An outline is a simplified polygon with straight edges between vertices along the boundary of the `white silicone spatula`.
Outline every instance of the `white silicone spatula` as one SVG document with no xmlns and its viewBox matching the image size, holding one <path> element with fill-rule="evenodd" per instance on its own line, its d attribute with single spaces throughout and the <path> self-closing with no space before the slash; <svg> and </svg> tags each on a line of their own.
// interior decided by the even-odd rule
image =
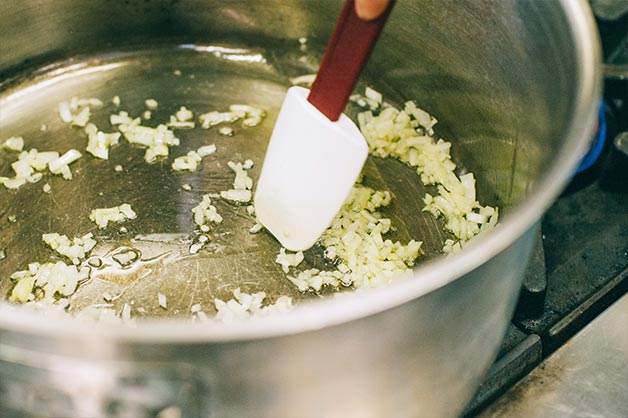
<svg viewBox="0 0 628 418">
<path fill-rule="evenodd" d="M 310 91 L 301 87 L 293 87 L 289 89 L 277 119 L 266 153 L 254 200 L 258 220 L 289 250 L 298 251 L 310 248 L 329 225 L 343 204 L 360 173 L 369 151 L 364 138 L 353 122 L 342 112 L 394 3 L 390 2 L 387 9 L 376 20 L 364 21 L 356 15 L 354 0 L 347 0 L 334 29 L 315 80 Z"/>
</svg>

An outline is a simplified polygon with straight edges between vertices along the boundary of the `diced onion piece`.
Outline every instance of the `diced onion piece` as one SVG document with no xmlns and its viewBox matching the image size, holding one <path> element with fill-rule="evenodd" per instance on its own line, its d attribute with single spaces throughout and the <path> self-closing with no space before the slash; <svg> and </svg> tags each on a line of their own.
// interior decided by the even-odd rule
<svg viewBox="0 0 628 418">
<path fill-rule="evenodd" d="M 172 165 L 172 169 L 178 171 L 186 170 L 191 171 L 195 171 L 198 165 L 201 160 L 201 156 L 195 151 L 190 151 L 187 155 L 175 158 Z"/>
<path fill-rule="evenodd" d="M 171 116 L 169 121 L 166 125 L 171 128 L 180 129 L 192 129 L 195 127 L 195 123 L 191 121 L 182 121 L 178 120 L 175 116 Z"/>
<path fill-rule="evenodd" d="M 365 96 L 370 99 L 372 100 L 379 105 L 381 105 L 383 101 L 383 97 L 381 93 L 369 87 L 365 87 Z"/>
<path fill-rule="evenodd" d="M 303 261 L 304 257 L 303 253 L 301 251 L 294 253 L 286 253 L 286 249 L 282 247 L 279 254 L 277 256 L 275 261 L 282 266 L 283 272 L 288 273 L 290 267 L 296 267 Z"/>
<path fill-rule="evenodd" d="M 58 110 L 60 117 L 62 121 L 68 123 L 72 122 L 73 116 L 70 109 L 69 105 L 67 102 L 63 102 L 58 105 Z"/>
<path fill-rule="evenodd" d="M 233 291 L 234 297 L 226 302 L 220 299 L 214 299 L 214 304 L 217 310 L 216 319 L 225 322 L 236 320 L 242 320 L 253 317 L 260 317 L 283 313 L 289 311 L 293 308 L 292 299 L 287 296 L 281 296 L 272 304 L 263 305 L 266 298 L 265 292 L 259 292 L 251 294 L 241 292 L 240 287 Z"/>
<path fill-rule="evenodd" d="M 101 208 L 92 210 L 89 216 L 89 219 L 97 224 L 99 228 L 103 229 L 106 228 L 109 222 L 121 222 L 130 219 L 136 218 L 137 214 L 132 209 L 130 205 L 126 203 L 116 207 L 106 208 Z"/>
<path fill-rule="evenodd" d="M 235 190 L 230 190 L 220 192 L 220 196 L 224 199 L 236 202 L 244 203 L 251 202 L 252 194 L 250 190 Z"/>
<path fill-rule="evenodd" d="M 60 174 L 67 180 L 72 179 L 72 175 L 68 165 L 82 157 L 82 155 L 79 151 L 75 149 L 71 149 L 64 154 L 60 157 L 48 163 L 50 171 L 54 174 Z"/>
<path fill-rule="evenodd" d="M 236 175 L 234 180 L 233 187 L 236 190 L 249 190 L 253 187 L 253 182 L 252 178 L 248 175 L 247 170 L 242 163 L 235 163 L 229 160 L 228 167 L 232 169 Z M 252 167 L 252 161 L 248 159 L 249 163 L 244 162 L 249 168 Z"/>
<path fill-rule="evenodd" d="M 146 107 L 150 110 L 154 110 L 158 108 L 158 103 L 156 100 L 152 99 L 146 99 L 145 102 Z"/>
<path fill-rule="evenodd" d="M 201 122 L 201 126 L 206 129 L 212 126 L 224 123 L 232 123 L 241 119 L 244 126 L 251 127 L 255 126 L 261 123 L 265 116 L 265 112 L 261 109 L 249 105 L 239 104 L 229 106 L 229 112 L 223 112 L 213 111 L 199 115 L 199 121 Z"/>
<path fill-rule="evenodd" d="M 81 110 L 78 114 L 74 115 L 73 116 L 71 123 L 72 125 L 81 127 L 85 127 L 89 120 L 91 116 L 91 112 L 89 107 L 85 107 L 81 109 Z"/>
<path fill-rule="evenodd" d="M 213 126 L 223 123 L 231 123 L 236 121 L 240 118 L 233 112 L 221 112 L 213 111 L 203 114 L 199 115 L 199 119 L 201 123 L 202 128 L 206 129 Z"/>
<path fill-rule="evenodd" d="M 234 132 L 232 128 L 228 127 L 221 127 L 218 132 L 222 135 L 225 136 L 233 136 Z"/>
<path fill-rule="evenodd" d="M 167 309 L 167 299 L 165 295 L 159 292 L 158 293 L 158 300 L 159 306 L 163 308 L 163 309 Z"/>
<path fill-rule="evenodd" d="M 40 180 L 43 176 L 41 171 L 45 170 L 49 163 L 59 158 L 58 152 L 38 152 L 35 148 L 28 151 L 22 151 L 19 156 L 17 161 L 13 162 L 11 166 L 16 175 L 12 178 L 8 177 L 0 177 L 0 184 L 10 189 L 16 189 L 27 183 L 34 183 Z"/>
<path fill-rule="evenodd" d="M 57 253 L 66 257 L 76 265 L 86 258 L 90 251 L 93 249 L 97 242 L 93 238 L 93 234 L 89 233 L 81 237 L 76 237 L 70 240 L 66 235 L 60 235 L 57 233 L 42 234 L 42 240 Z"/>
<path fill-rule="evenodd" d="M 246 170 L 248 170 L 252 168 L 254 164 L 252 160 L 251 159 L 246 159 L 242 165 L 242 168 Z"/>
<path fill-rule="evenodd" d="M 134 119 L 129 116 L 127 112 L 121 110 L 118 114 L 114 114 L 110 115 L 110 121 L 111 125 L 122 125 L 124 124 L 129 125 L 133 123 L 134 123 Z"/>
<path fill-rule="evenodd" d="M 213 143 L 209 145 L 203 146 L 201 147 L 196 151 L 200 157 L 204 157 L 212 154 L 216 152 L 216 147 Z"/>
<path fill-rule="evenodd" d="M 154 128 L 144 126 L 140 125 L 140 118 L 131 119 L 126 112 L 121 112 L 117 115 L 111 115 L 111 124 L 118 125 L 120 130 L 129 143 L 139 145 L 147 148 L 144 158 L 149 163 L 154 161 L 160 157 L 167 157 L 169 153 L 169 146 L 179 145 L 180 141 L 166 125 L 161 124 Z"/>
<path fill-rule="evenodd" d="M 1 148 L 13 151 L 22 151 L 24 146 L 24 142 L 23 137 L 19 136 L 14 136 L 5 140 L 0 147 Z"/>
<path fill-rule="evenodd" d="M 175 115 L 178 120 L 182 122 L 187 121 L 189 121 L 193 119 L 193 112 L 192 112 L 184 106 L 182 106 L 176 113 Z"/>
<path fill-rule="evenodd" d="M 59 294 L 63 297 L 71 296 L 76 290 L 79 283 L 89 278 L 89 269 L 84 268 L 80 269 L 76 266 L 72 265 L 68 265 L 61 261 L 53 263 L 30 263 L 28 270 L 20 271 L 14 273 L 9 277 L 17 282 L 11 293 L 10 300 L 21 303 L 36 302 L 40 304 L 51 305 L 55 303 L 55 299 Z M 40 289 L 42 295 L 40 300 L 35 301 L 34 292 L 35 288 Z"/>
<path fill-rule="evenodd" d="M 195 207 L 192 210 L 194 222 L 203 230 L 204 229 L 209 230 L 207 223 L 212 222 L 216 223 L 220 223 L 224 220 L 217 212 L 216 208 L 211 204 L 211 199 L 209 195 L 204 195 L 201 202 Z"/>
<path fill-rule="evenodd" d="M 97 158 L 104 159 L 108 159 L 109 148 L 113 145 L 118 145 L 121 134 L 117 132 L 108 134 L 98 130 L 96 126 L 90 123 L 86 126 L 85 131 L 88 136 L 88 144 L 85 150 Z"/>
</svg>

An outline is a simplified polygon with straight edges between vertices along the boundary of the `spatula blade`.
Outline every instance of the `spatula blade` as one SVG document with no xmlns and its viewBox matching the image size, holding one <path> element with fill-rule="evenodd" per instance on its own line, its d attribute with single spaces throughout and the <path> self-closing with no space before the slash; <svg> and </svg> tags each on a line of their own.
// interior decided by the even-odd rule
<svg viewBox="0 0 628 418">
<path fill-rule="evenodd" d="M 353 185 L 359 176 L 368 154 L 368 148 L 364 138 L 353 122 L 344 113 L 335 123 L 329 120 L 306 99 L 310 90 L 300 87 L 292 87 L 288 91 L 275 125 L 266 154 L 254 199 L 257 218 L 280 242 L 286 248 L 295 252 L 310 248 L 330 224 L 346 199 Z"/>
</svg>

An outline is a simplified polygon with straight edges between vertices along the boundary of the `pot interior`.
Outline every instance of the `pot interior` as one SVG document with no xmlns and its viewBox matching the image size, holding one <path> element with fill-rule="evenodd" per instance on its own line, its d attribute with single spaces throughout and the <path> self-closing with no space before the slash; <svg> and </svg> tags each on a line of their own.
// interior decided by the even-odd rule
<svg viewBox="0 0 628 418">
<path fill-rule="evenodd" d="M 73 96 L 100 98 L 106 106 L 93 112 L 92 121 L 106 131 L 114 131 L 107 122 L 110 114 L 123 109 L 135 117 L 146 110 L 145 99 L 153 98 L 160 104 L 146 124 L 163 123 L 183 105 L 196 113 L 227 109 L 230 104 L 243 103 L 261 107 L 268 113 L 262 124 L 251 129 L 234 123 L 235 136 L 223 136 L 214 128 L 176 131 L 182 146 L 172 148 L 169 160 L 149 165 L 143 159 L 144 151 L 122 141 L 105 162 L 86 155 L 71 167 L 76 177 L 70 181 L 47 174 L 41 182 L 13 191 L 0 188 L 0 249 L 6 249 L 6 258 L 0 261 L 0 296 L 7 298 L 14 286 L 7 276 L 32 262 L 56 259 L 40 237 L 50 231 L 77 237 L 93 231 L 99 242 L 92 253 L 105 261 L 71 299 L 70 312 L 105 303 L 119 310 L 126 302 L 134 307 L 137 316 L 168 316 L 189 318 L 191 305 L 212 306 L 214 298 L 229 299 L 236 288 L 249 293 L 264 291 L 271 302 L 283 294 L 302 301 L 326 295 L 300 292 L 287 280 L 275 258 L 281 246 L 267 233 L 249 234 L 254 221 L 244 207 L 218 200 L 214 203 L 225 222 L 209 231 L 210 243 L 196 256 L 188 253 L 197 238 L 191 212 L 205 194 L 230 189 L 234 177 L 226 162 L 253 159 L 252 177 L 256 181 L 276 115 L 292 77 L 315 72 L 341 3 L 335 2 L 237 2 L 178 1 L 170 2 L 83 2 L 67 1 L 0 4 L 0 139 L 23 135 L 29 149 L 61 151 L 85 148 L 86 134 L 60 121 L 56 107 Z M 569 125 L 577 89 L 576 52 L 559 2 L 425 2 L 398 3 L 357 89 L 370 85 L 396 106 L 411 99 L 439 119 L 436 133 L 453 144 L 453 154 L 460 172 L 475 172 L 480 203 L 499 207 L 507 222 L 509 210 L 521 203 L 552 164 L 555 154 L 564 147 L 562 134 Z M 383 211 L 396 228 L 388 237 L 405 243 L 412 239 L 423 241 L 423 252 L 417 263 L 439 256 L 447 235 L 441 221 L 422 211 L 426 189 L 412 169 L 395 160 L 369 157 L 364 173 L 364 185 L 391 192 L 395 202 Z M 117 226 L 100 232 L 88 218 L 91 210 L 127 202 L 137 209 L 137 220 L 124 224 L 124 233 Z M 170 171 L 172 159 L 206 144 L 216 144 L 218 152 L 204 159 L 196 173 Z M 319 246 L 306 252 L 303 268 L 330 268 Z M 114 256 L 133 247 L 142 260 L 124 268 L 114 261 Z M 6 152 L 0 153 L 0 175 L 8 175 L 15 156 Z M 168 296 L 168 310 L 159 307 L 157 292 Z M 351 104 L 346 112 L 355 117 L 358 108 Z M 44 183 L 51 185 L 51 194 L 41 191 Z M 105 291 L 116 300 L 102 301 Z M 112 104 L 113 96 L 120 96 L 120 106 Z M 297 40 L 307 38 L 304 46 Z"/>
</svg>

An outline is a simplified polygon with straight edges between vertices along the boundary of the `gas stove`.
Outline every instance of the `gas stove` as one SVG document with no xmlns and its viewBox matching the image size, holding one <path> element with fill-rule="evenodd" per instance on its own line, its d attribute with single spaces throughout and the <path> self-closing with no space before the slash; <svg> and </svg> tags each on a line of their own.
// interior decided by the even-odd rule
<svg viewBox="0 0 628 418">
<path fill-rule="evenodd" d="M 596 13 L 604 54 L 605 91 L 598 130 L 603 141 L 595 153 L 598 158 L 574 177 L 565 191 L 545 215 L 540 226 L 532 259 L 528 267 L 517 309 L 509 327 L 498 356 L 466 412 L 466 417 L 473 417 L 491 405 L 494 413 L 494 401 L 575 335 L 608 307 L 628 292 L 628 14 L 624 12 L 621 16 L 610 16 Z"/>
</svg>

